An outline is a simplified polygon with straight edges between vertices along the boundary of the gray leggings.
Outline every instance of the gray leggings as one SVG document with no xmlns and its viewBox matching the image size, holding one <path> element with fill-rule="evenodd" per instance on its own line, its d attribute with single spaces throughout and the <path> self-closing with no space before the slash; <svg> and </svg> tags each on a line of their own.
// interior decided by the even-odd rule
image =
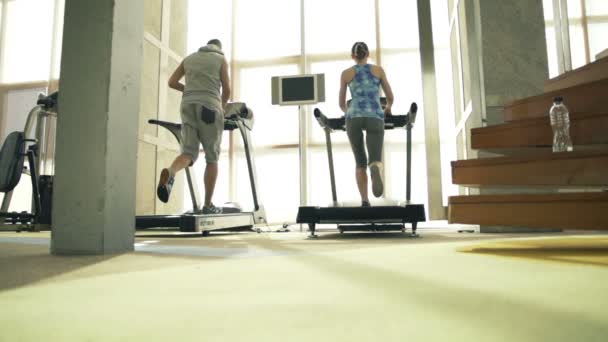
<svg viewBox="0 0 608 342">
<path fill-rule="evenodd" d="M 346 129 L 353 153 L 354 153 L 357 168 L 367 168 L 368 162 L 363 139 L 363 131 L 366 130 L 366 137 L 365 142 L 369 156 L 369 164 L 376 162 L 380 162 L 382 159 L 382 153 L 384 134 L 384 120 L 378 118 L 364 117 L 358 117 L 346 119 Z"/>
</svg>

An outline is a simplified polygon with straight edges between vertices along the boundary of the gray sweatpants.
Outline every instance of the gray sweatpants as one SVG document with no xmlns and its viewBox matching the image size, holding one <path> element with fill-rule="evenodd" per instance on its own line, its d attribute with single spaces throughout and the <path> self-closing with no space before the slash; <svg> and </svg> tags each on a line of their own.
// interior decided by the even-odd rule
<svg viewBox="0 0 608 342">
<path fill-rule="evenodd" d="M 382 152 L 384 136 L 384 120 L 379 118 L 363 117 L 352 118 L 346 119 L 346 129 L 350 144 L 355 157 L 357 168 L 366 168 L 368 164 L 369 164 L 382 161 Z M 365 144 L 367 147 L 367 151 L 369 154 L 369 162 L 365 150 L 363 133 L 364 129 L 366 131 Z"/>
</svg>

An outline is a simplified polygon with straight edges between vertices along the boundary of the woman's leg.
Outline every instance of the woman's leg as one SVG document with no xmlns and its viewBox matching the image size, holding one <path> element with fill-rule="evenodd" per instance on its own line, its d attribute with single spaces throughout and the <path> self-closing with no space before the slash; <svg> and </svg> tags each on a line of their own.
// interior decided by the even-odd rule
<svg viewBox="0 0 608 342">
<path fill-rule="evenodd" d="M 366 132 L 366 144 L 369 155 L 369 163 L 372 182 L 372 191 L 375 197 L 380 197 L 384 192 L 384 186 L 382 176 L 383 171 L 382 156 L 384 133 L 384 124 L 383 120 L 372 118 L 366 118 L 365 126 Z"/>
<path fill-rule="evenodd" d="M 346 127 L 349 140 L 356 162 L 356 180 L 358 189 L 363 203 L 369 203 L 368 193 L 367 168 L 367 156 L 365 151 L 362 126 L 363 118 L 355 118 L 346 120 Z"/>
<path fill-rule="evenodd" d="M 367 167 L 361 168 L 357 167 L 356 170 L 356 180 L 358 188 L 361 198 L 363 204 L 369 204 L 368 189 Z"/>
</svg>

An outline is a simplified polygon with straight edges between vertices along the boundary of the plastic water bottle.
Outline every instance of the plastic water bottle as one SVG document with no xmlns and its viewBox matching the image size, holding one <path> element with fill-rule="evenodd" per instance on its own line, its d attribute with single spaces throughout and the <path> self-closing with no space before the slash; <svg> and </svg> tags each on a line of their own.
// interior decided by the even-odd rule
<svg viewBox="0 0 608 342">
<path fill-rule="evenodd" d="M 553 133 L 553 152 L 560 152 L 573 151 L 573 147 L 570 135 L 570 123 L 568 110 L 564 104 L 562 97 L 556 97 L 550 111 L 550 120 Z"/>
</svg>

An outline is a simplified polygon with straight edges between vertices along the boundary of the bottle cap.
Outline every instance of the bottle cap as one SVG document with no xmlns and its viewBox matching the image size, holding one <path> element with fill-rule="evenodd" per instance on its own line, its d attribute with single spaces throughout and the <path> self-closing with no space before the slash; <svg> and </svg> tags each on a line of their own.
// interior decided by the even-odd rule
<svg viewBox="0 0 608 342">
<path fill-rule="evenodd" d="M 563 98 L 560 96 L 558 96 L 554 98 L 554 102 L 559 103 L 563 102 Z"/>
</svg>

